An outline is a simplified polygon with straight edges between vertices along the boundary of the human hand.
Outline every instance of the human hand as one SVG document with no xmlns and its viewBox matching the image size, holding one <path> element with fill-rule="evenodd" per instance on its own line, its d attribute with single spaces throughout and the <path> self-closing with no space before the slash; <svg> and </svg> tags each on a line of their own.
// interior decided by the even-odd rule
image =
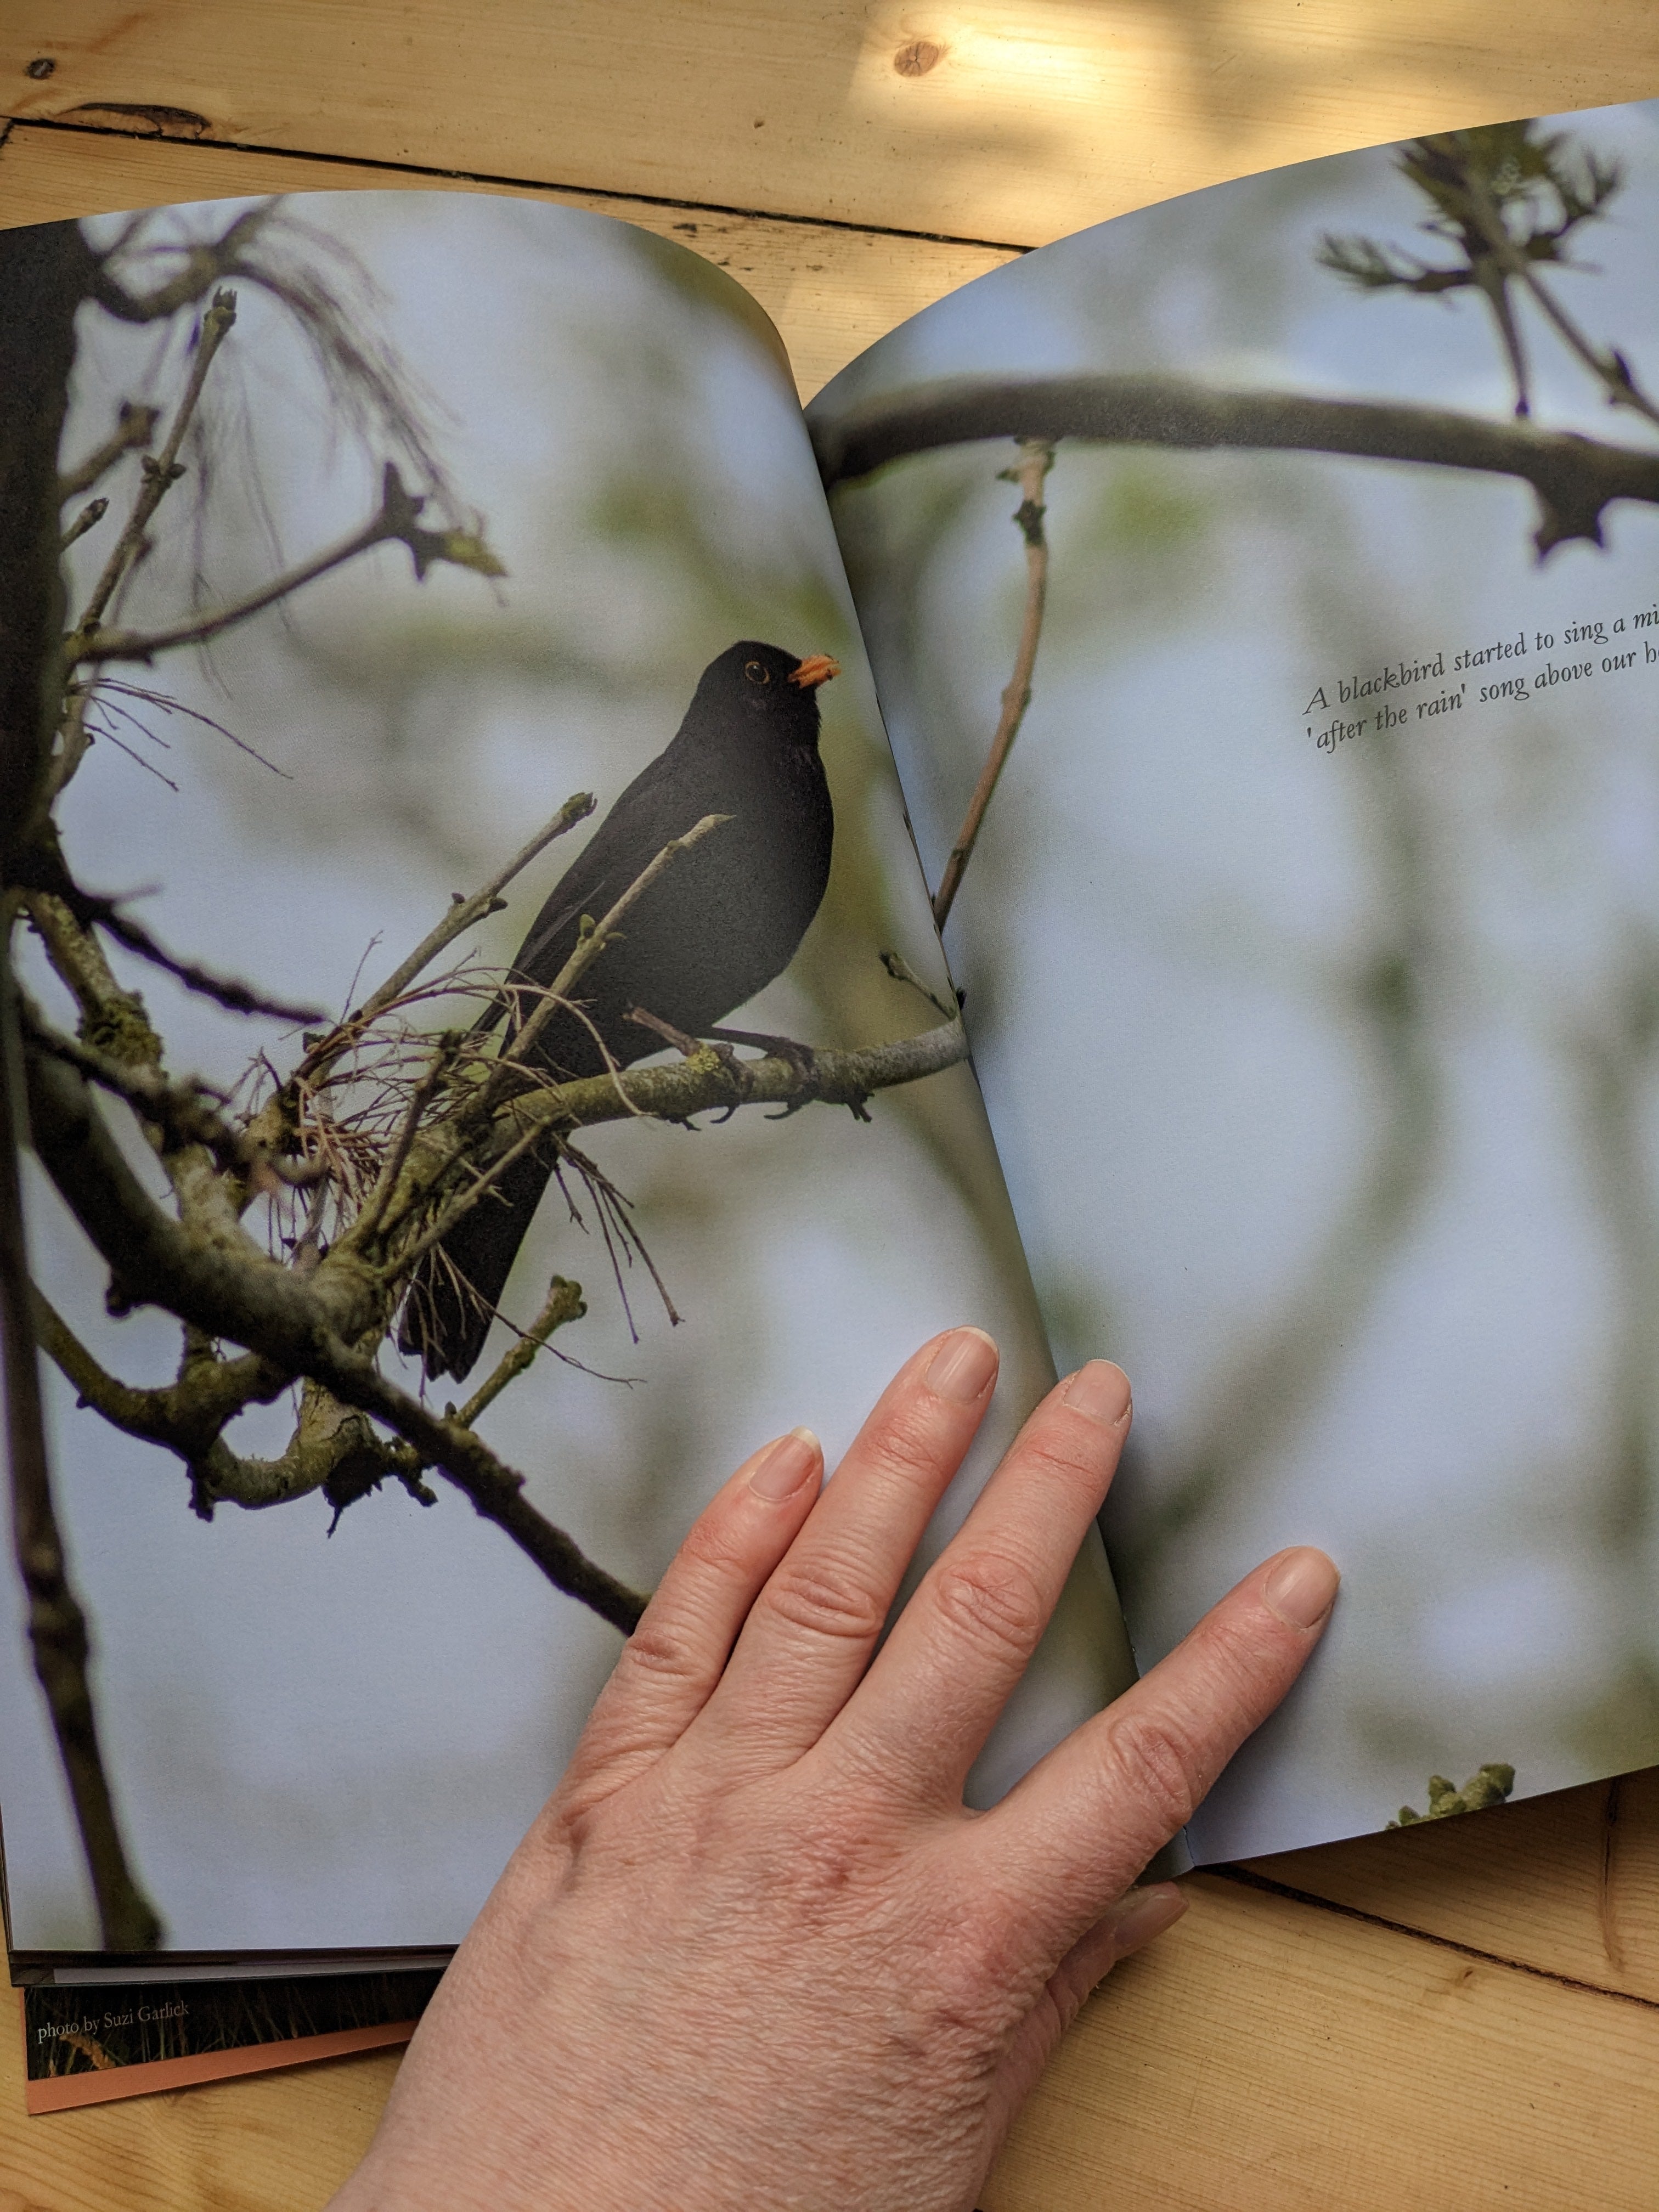
<svg viewBox="0 0 1659 2212">
<path fill-rule="evenodd" d="M 695 1523 L 601 1695 L 570 1765 L 463 1942 L 411 2044 L 374 2143 L 333 2212 L 964 2212 L 1008 2124 L 1088 1990 L 1183 1909 L 1176 1887 L 1127 1887 L 1295 1680 L 1328 1616 L 1338 1578 L 1322 1553 L 1293 1549 L 1254 1571 L 1156 1669 L 1048 1755 L 996 1808 L 972 1814 L 962 1803 L 963 1778 L 1033 1650 L 1114 1472 L 1131 1416 L 1127 1380 L 1109 1363 L 1091 1362 L 1040 1405 L 878 1653 L 875 1648 L 908 1561 L 990 1401 L 997 1353 L 981 1332 L 958 1328 L 924 1346 L 885 1392 L 827 1489 L 817 1440 L 798 1431 L 756 1453 Z"/>
</svg>

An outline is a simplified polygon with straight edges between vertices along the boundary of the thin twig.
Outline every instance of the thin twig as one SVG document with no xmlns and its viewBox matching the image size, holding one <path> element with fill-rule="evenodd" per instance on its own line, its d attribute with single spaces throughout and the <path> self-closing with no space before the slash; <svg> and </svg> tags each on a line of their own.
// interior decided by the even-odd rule
<svg viewBox="0 0 1659 2212">
<path fill-rule="evenodd" d="M 115 901 L 76 889 L 62 893 L 82 922 L 97 922 L 132 951 L 168 972 L 186 988 L 238 1013 L 265 1016 L 292 1024 L 312 1024 L 323 1018 L 318 1010 L 267 997 L 235 978 L 222 976 L 170 954 L 148 932 L 121 912 Z"/>
<path fill-rule="evenodd" d="M 705 1049 L 714 1051 L 729 1068 L 739 1065 L 729 1044 L 723 1046 L 712 1042 L 706 1046 L 703 1042 L 641 1006 L 635 1006 L 630 1009 L 626 1018 L 631 1024 L 644 1028 L 679 1053 L 684 1059 L 690 1059 Z"/>
<path fill-rule="evenodd" d="M 91 609 L 65 645 L 68 665 L 122 659 L 145 661 L 179 645 L 206 642 L 372 548 L 394 539 L 407 545 L 420 579 L 434 562 L 449 562 L 490 577 L 506 574 L 501 562 L 475 533 L 459 530 L 431 532 L 420 527 L 416 520 L 426 503 L 424 497 L 409 494 L 393 463 L 385 464 L 381 508 L 350 537 L 229 605 L 149 633 L 98 629 L 95 617 L 100 608 Z"/>
<path fill-rule="evenodd" d="M 611 1241 L 607 1214 L 614 1219 L 625 1255 L 630 1248 L 642 1261 L 658 1292 L 671 1324 L 678 1327 L 682 1320 L 647 1246 L 631 1218 L 632 1203 L 589 1157 L 566 1139 L 561 1146 L 562 1158 L 573 1164 L 582 1177 L 593 1200 L 608 1248 Z M 623 1292 L 625 1310 L 628 1301 L 618 1273 L 618 1289 Z M 630 1334 L 634 1334 L 629 1313 Z"/>
<path fill-rule="evenodd" d="M 158 708 L 166 715 L 179 714 L 226 738 L 233 746 L 282 779 L 292 781 L 293 776 L 218 719 L 178 699 L 140 685 L 129 684 L 106 674 L 72 688 L 76 693 L 92 696 L 107 710 L 111 693 L 134 699 Z M 163 742 L 135 714 L 130 718 L 159 742 Z"/>
<path fill-rule="evenodd" d="M 508 1167 L 538 1144 L 556 1141 L 544 1127 L 532 1126 L 493 1160 L 447 1206 L 433 1223 L 385 1270 L 385 1279 L 391 1284 L 401 1279 L 432 1249 L 441 1243 L 458 1224 L 500 1180 Z"/>
<path fill-rule="evenodd" d="M 241 212 L 216 240 L 183 248 L 184 264 L 176 276 L 146 295 L 133 295 L 108 274 L 109 263 L 120 252 L 120 240 L 101 258 L 91 289 L 92 298 L 118 319 L 138 324 L 163 319 L 200 299 L 210 286 L 228 276 L 256 275 L 242 266 L 241 252 L 281 204 L 277 195 Z"/>
<path fill-rule="evenodd" d="M 946 1020 L 957 1018 L 961 1008 L 949 1006 L 939 999 L 897 951 L 883 951 L 878 956 L 881 963 L 890 977 L 915 989 Z"/>
<path fill-rule="evenodd" d="M 574 949 L 544 993 L 536 1011 L 511 1040 L 510 1049 L 514 1060 L 521 1060 L 540 1031 L 563 1003 L 590 966 L 598 959 L 633 906 L 679 856 L 732 818 L 727 815 L 712 814 L 702 817 L 690 830 L 665 845 L 592 930 L 580 936 Z M 513 1063 L 504 1058 L 499 1065 L 509 1067 Z"/>
<path fill-rule="evenodd" d="M 340 1024 L 338 1030 L 309 1053 L 303 1068 L 313 1075 L 334 1055 L 336 1038 L 359 1032 L 395 1001 L 452 941 L 502 907 L 501 893 L 546 847 L 591 815 L 596 803 L 592 794 L 580 792 L 567 799 L 556 813 L 498 872 L 469 898 L 455 894 L 449 911 L 416 948 L 370 995 L 362 1006 Z"/>
<path fill-rule="evenodd" d="M 532 1363 L 537 1353 L 556 1329 L 584 1316 L 586 1310 L 580 1285 L 557 1275 L 553 1278 L 541 1313 L 504 1355 L 493 1371 L 453 1417 L 460 1426 L 471 1428 L 483 1412 Z"/>
<path fill-rule="evenodd" d="M 91 500 L 64 532 L 60 542 L 60 551 L 65 551 L 100 522 L 108 509 L 108 498 L 100 496 Z"/>
<path fill-rule="evenodd" d="M 380 1225 L 387 1203 L 405 1164 L 428 1103 L 454 1062 L 465 1039 L 453 1033 L 441 1038 L 428 1066 L 411 1090 L 402 1121 L 380 1173 L 353 1226 L 359 1243 L 368 1243 Z"/>
<path fill-rule="evenodd" d="M 58 491 L 61 504 L 88 490 L 128 451 L 147 447 L 153 441 L 160 421 L 160 409 L 125 401 L 120 404 L 116 426 L 109 437 L 59 478 Z"/>
<path fill-rule="evenodd" d="M 1049 552 L 1044 526 L 1043 484 L 1054 460 L 1054 444 L 1041 439 L 1020 438 L 1021 459 L 1015 468 L 1000 472 L 1002 478 L 1018 483 L 1023 501 L 1013 519 L 1022 532 L 1026 549 L 1027 583 L 1024 615 L 1012 675 L 1002 695 L 998 724 L 983 767 L 932 903 L 936 926 L 943 931 L 999 779 L 1011 751 L 1030 697 L 1032 676 L 1042 632 Z"/>
<path fill-rule="evenodd" d="M 161 453 L 154 459 L 146 458 L 141 486 L 131 512 L 83 610 L 69 647 L 66 665 L 76 658 L 76 641 L 94 634 L 114 592 L 138 556 L 150 521 L 173 484 L 185 471 L 177 459 L 214 359 L 235 322 L 235 294 L 221 290 L 204 315 L 185 390 Z"/>
<path fill-rule="evenodd" d="M 220 1165 L 238 1175 L 270 1177 L 295 1187 L 308 1187 L 325 1178 L 326 1170 L 315 1162 L 295 1163 L 274 1157 L 227 1120 L 211 1102 L 215 1093 L 198 1079 L 173 1083 L 151 1068 L 118 1060 L 53 1029 L 25 998 L 20 1002 L 20 1018 L 31 1042 L 75 1066 L 133 1107 L 141 1116 L 155 1123 L 168 1147 L 198 1144 L 212 1153 Z"/>
<path fill-rule="evenodd" d="M 1573 354 L 1602 385 L 1613 404 L 1626 406 L 1659 426 L 1659 408 L 1638 386 L 1622 356 L 1613 350 L 1604 354 L 1589 341 L 1543 283 L 1534 263 L 1523 254 L 1510 234 L 1484 179 L 1469 166 L 1464 179 L 1473 211 L 1492 258 L 1507 276 L 1522 285 Z"/>
</svg>

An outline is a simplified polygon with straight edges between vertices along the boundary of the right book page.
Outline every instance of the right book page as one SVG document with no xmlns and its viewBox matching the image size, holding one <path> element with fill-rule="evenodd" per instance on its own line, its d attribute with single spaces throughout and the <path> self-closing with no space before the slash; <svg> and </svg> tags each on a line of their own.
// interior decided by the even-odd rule
<svg viewBox="0 0 1659 2212">
<path fill-rule="evenodd" d="M 1334 1624 L 1304 1683 L 1222 1778 L 1190 1837 L 1200 1862 L 1277 1850 L 1659 1760 L 1659 103 L 1413 141 L 1253 178 L 1115 221 L 1001 270 L 906 324 L 830 385 L 811 416 L 928 881 L 951 899 L 945 943 L 1058 1362 L 1109 1350 L 1134 1377 L 1137 1427 L 1105 1523 L 1139 1660 L 1151 1665 L 1259 1558 L 1294 1541 L 1324 1545 L 1346 1573 Z"/>
</svg>

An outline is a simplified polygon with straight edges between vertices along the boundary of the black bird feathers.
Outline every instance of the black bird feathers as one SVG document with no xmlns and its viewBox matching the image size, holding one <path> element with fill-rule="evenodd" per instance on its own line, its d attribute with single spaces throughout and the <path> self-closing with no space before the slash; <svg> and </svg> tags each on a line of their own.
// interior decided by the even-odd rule
<svg viewBox="0 0 1659 2212">
<path fill-rule="evenodd" d="M 599 920 L 666 844 L 711 812 L 732 817 L 675 861 L 641 898 L 575 988 L 582 1015 L 558 1010 L 532 1041 L 530 1057 L 559 1079 L 602 1073 L 605 1054 L 624 1066 L 661 1048 L 661 1038 L 628 1018 L 636 1006 L 693 1036 L 705 1034 L 784 970 L 817 910 L 828 880 L 833 835 L 832 804 L 818 750 L 817 684 L 838 672 L 825 655 L 802 659 L 774 646 L 742 640 L 708 665 L 675 738 L 623 792 L 544 903 L 509 970 L 509 988 L 483 1019 L 486 1026 L 508 1016 L 507 1044 L 540 1001 L 528 994 L 514 1007 L 510 983 L 550 985 L 574 948 L 583 915 Z M 421 1355 L 428 1376 L 465 1376 L 478 1358 L 501 1291 L 554 1165 L 551 1152 L 527 1153 L 514 1164 L 416 1268 L 400 1325 L 399 1347 Z"/>
</svg>

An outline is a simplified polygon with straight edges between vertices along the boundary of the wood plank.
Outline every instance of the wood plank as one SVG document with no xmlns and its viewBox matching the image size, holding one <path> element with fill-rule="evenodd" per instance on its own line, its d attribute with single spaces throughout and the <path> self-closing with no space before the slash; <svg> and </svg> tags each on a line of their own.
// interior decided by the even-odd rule
<svg viewBox="0 0 1659 2212">
<path fill-rule="evenodd" d="M 672 175 L 690 198 L 825 216 L 900 205 L 911 226 L 1034 240 L 1211 177 L 1420 127 L 1659 90 L 1659 24 L 1635 0 L 1518 0 L 1498 15 L 1469 0 L 1323 0 L 1313 21 L 1286 0 L 1036 8 L 1012 0 L 994 13 L 707 4 L 696 12 L 721 38 L 750 26 L 760 58 L 728 50 L 721 72 L 684 48 L 687 6 L 509 3 L 273 1 L 236 12 L 219 0 L 178 0 L 140 15 L 91 0 L 11 0 L 0 23 L 0 58 L 17 94 L 191 104 L 183 88 L 211 81 L 210 136 L 655 191 Z M 1650 2204 L 1656 2147 L 1650 2012 L 1311 1905 L 1200 1880 L 1194 1913 L 1089 2009 L 1032 2104 L 984 2199 L 988 2212 L 1193 2205 L 1209 2212 L 1364 2211 L 1449 2191 L 1478 2207 Z M 1598 1790 L 1260 1863 L 1262 1875 L 1343 1906 L 1583 1981 L 1654 1994 L 1659 1805 L 1644 1777 L 1626 1783 L 1611 1828 Z M 264 2212 L 319 2203 L 367 2140 L 396 2063 L 380 2056 L 26 2124 L 14 2038 L 0 2033 L 0 2205 L 44 2212 Z M 0 151 L 0 219 L 36 220 L 93 207 L 273 188 L 393 179 L 252 152 L 22 131 Z M 865 264 L 828 258 L 849 232 L 766 224 L 707 231 L 702 210 L 641 204 L 647 226 L 696 221 L 700 251 L 753 256 L 756 290 L 782 325 L 817 300 L 829 368 L 960 276 L 873 307 L 854 336 L 843 286 L 909 284 L 911 240 L 873 240 Z M 776 141 L 740 113 L 744 88 L 762 82 L 772 109 L 817 73 L 831 97 Z M 971 97 L 962 84 L 995 40 L 1009 52 L 1040 19 L 1059 28 Z M 924 38 L 945 57 L 892 87 L 893 37 Z M 52 79 L 19 78 L 24 50 L 60 55 Z M 795 295 L 823 253 L 822 289 Z"/>
<path fill-rule="evenodd" d="M 1455 2190 L 1469 2212 L 1553 2212 L 1591 2203 L 1601 2212 L 1648 2212 L 1659 2157 L 1659 2006 L 1580 1990 L 1434 1942 L 1200 1875 L 1188 1884 L 1194 1908 L 1176 1929 L 1115 1975 L 1079 2020 L 1022 2117 L 981 2201 L 990 2212 L 1386 2212 Z M 0 2202 L 33 2212 L 286 2212 L 322 2202 L 362 2154 L 396 2071 L 396 2054 L 380 2054 L 25 2122 L 15 2033 L 0 2037 Z"/>
<path fill-rule="evenodd" d="M 1646 96 L 1659 90 L 1659 18 L 1647 0 L 1514 0 L 1499 10 L 1481 0 L 938 0 L 923 9 L 904 0 L 266 0 L 231 10 L 215 0 L 136 7 L 128 0 L 10 0 L 0 18 L 0 72 L 11 112 L 181 131 L 234 143 L 370 158 L 1013 244 L 1037 244 L 1131 207 L 1235 174 L 1424 130 Z"/>
<path fill-rule="evenodd" d="M 1253 1862 L 1253 1872 L 1291 1890 L 1579 1981 L 1659 2002 L 1659 1769 L 1468 1816 Z"/>
<path fill-rule="evenodd" d="M 804 399 L 885 331 L 933 301 L 1013 257 L 1011 250 L 872 234 L 848 228 L 721 214 L 697 207 L 544 187 L 523 187 L 164 139 L 17 125 L 0 145 L 0 226 L 63 219 L 88 213 L 201 198 L 282 191 L 336 191 L 361 187 L 514 191 L 620 218 L 690 246 L 733 275 L 769 313 L 783 337 Z"/>
<path fill-rule="evenodd" d="M 1200 1875 L 1188 1885 L 1193 1909 L 1172 1932 L 1115 1973 L 1084 2012 L 1019 2119 L 980 2202 L 988 2212 L 1398 2212 L 1401 2206 L 1455 2203 L 1468 2212 L 1650 2212 L 1659 2170 L 1659 2008 L 1577 1989 L 1442 1946 Z"/>
<path fill-rule="evenodd" d="M 379 2052 L 32 2118 L 24 2117 L 21 2045 L 12 1999 L 0 2023 L 0 2212 L 290 2212 L 322 2204 L 360 2160 L 380 2115 L 401 2053 Z"/>
</svg>

